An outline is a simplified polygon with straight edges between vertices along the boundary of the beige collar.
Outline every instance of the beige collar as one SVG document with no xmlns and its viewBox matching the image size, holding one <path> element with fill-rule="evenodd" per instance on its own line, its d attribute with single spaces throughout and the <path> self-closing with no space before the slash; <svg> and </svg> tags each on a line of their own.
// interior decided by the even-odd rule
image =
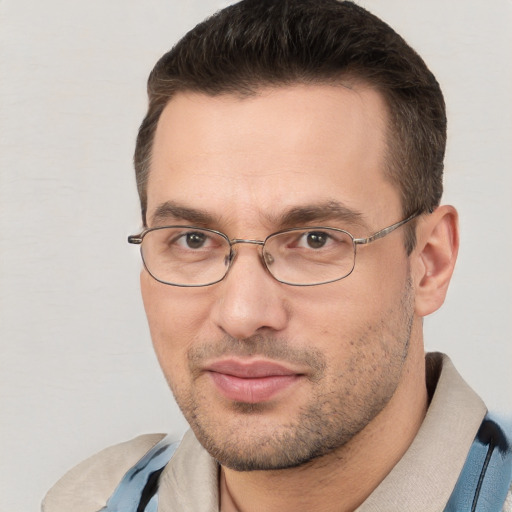
<svg viewBox="0 0 512 512">
<path fill-rule="evenodd" d="M 486 413 L 486 408 L 483 402 L 461 377 L 447 356 L 437 353 L 427 354 L 427 374 L 430 378 L 433 372 L 440 374 L 431 403 L 421 427 L 412 444 L 402 458 L 383 481 L 357 510 L 357 512 L 378 512 L 443 511 L 459 476 L 474 438 Z"/>
</svg>

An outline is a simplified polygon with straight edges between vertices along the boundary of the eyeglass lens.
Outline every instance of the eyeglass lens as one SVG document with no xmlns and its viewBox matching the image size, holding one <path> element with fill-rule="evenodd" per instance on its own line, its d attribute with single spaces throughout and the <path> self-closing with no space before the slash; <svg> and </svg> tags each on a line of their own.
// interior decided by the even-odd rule
<svg viewBox="0 0 512 512">
<path fill-rule="evenodd" d="M 227 237 L 213 231 L 187 227 L 165 227 L 148 231 L 144 237 L 141 250 L 144 263 L 149 273 L 157 280 L 165 283 L 186 286 L 203 286 L 220 281 L 226 274 L 230 266 L 232 247 Z M 301 285 L 320 284 L 340 279 L 351 273 L 354 266 L 355 247 L 351 236 L 345 231 L 332 228 L 289 229 L 268 237 L 263 247 L 262 260 L 270 272 L 277 280 L 288 284 Z"/>
</svg>

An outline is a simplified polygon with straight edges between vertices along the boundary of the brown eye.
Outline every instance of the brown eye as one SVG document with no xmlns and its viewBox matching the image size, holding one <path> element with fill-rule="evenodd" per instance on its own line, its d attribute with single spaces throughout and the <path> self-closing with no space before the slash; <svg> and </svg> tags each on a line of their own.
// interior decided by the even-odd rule
<svg viewBox="0 0 512 512">
<path fill-rule="evenodd" d="M 186 239 L 186 243 L 189 248 L 193 249 L 197 249 L 201 248 L 204 244 L 206 239 L 206 234 L 197 232 L 192 232 L 185 235 Z"/>
<path fill-rule="evenodd" d="M 306 234 L 306 240 L 307 244 L 310 248 L 317 249 L 324 247 L 327 242 L 328 236 L 327 234 L 320 232 L 311 232 Z"/>
</svg>

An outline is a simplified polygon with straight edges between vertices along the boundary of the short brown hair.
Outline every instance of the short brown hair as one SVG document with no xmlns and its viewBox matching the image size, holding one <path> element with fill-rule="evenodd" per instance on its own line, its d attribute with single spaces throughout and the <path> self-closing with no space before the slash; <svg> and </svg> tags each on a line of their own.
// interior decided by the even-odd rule
<svg viewBox="0 0 512 512">
<path fill-rule="evenodd" d="M 438 83 L 421 58 L 400 36 L 381 20 L 352 2 L 332 0 L 244 0 L 220 11 L 195 27 L 158 61 L 148 80 L 149 107 L 138 133 L 134 161 L 143 219 L 146 225 L 147 185 L 154 134 L 162 111 L 171 98 L 179 91 L 192 91 L 212 95 L 226 94 L 253 95 L 262 87 L 294 84 L 339 83 L 344 79 L 361 81 L 373 87 L 383 95 L 389 109 L 389 125 L 386 176 L 399 188 L 404 216 L 433 210 L 439 204 L 442 193 L 443 162 L 446 142 L 446 117 L 443 96 Z M 414 245 L 414 230 L 409 230 L 406 245 L 409 253 Z"/>
</svg>

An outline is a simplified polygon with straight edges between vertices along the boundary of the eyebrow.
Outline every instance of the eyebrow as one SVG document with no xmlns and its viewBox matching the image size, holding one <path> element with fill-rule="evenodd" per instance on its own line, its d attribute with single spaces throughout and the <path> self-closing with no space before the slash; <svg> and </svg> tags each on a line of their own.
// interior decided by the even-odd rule
<svg viewBox="0 0 512 512">
<path fill-rule="evenodd" d="M 271 225 L 276 225 L 280 228 L 295 227 L 313 223 L 328 222 L 335 222 L 343 226 L 357 226 L 363 228 L 368 228 L 361 212 L 348 207 L 336 200 L 331 200 L 320 203 L 293 207 L 278 216 L 267 212 L 263 214 L 265 218 Z M 205 210 L 187 207 L 171 201 L 167 201 L 157 206 L 151 217 L 152 225 L 160 225 L 171 222 L 184 222 L 200 227 L 218 227 L 221 223 L 221 218 L 213 215 Z"/>
<path fill-rule="evenodd" d="M 172 201 L 166 201 L 158 206 L 152 216 L 152 224 L 155 225 L 171 221 L 175 222 L 182 221 L 201 227 L 211 226 L 220 220 L 204 210 L 186 207 L 178 204 Z"/>
<path fill-rule="evenodd" d="M 285 227 L 298 226 L 302 224 L 310 224 L 314 222 L 330 222 L 330 221 L 352 226 L 359 226 L 363 228 L 369 227 L 364 221 L 362 213 L 346 206 L 340 202 L 335 200 L 330 200 L 323 203 L 294 207 L 287 211 L 282 217 L 280 223 Z"/>
</svg>

